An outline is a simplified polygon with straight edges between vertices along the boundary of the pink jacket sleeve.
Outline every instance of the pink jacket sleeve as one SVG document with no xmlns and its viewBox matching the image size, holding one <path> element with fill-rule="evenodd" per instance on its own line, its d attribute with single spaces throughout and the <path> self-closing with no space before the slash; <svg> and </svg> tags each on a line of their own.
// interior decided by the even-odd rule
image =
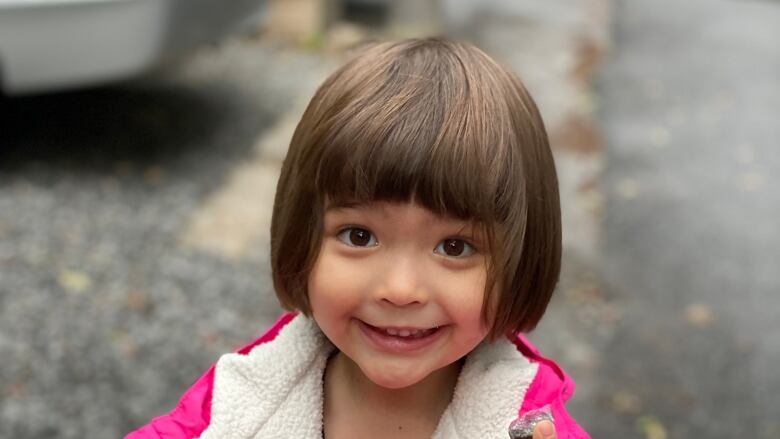
<svg viewBox="0 0 780 439">
<path fill-rule="evenodd" d="M 215 368 L 213 364 L 183 395 L 174 409 L 168 413 L 155 418 L 146 425 L 128 434 L 124 439 L 179 439 L 199 437 L 209 424 L 211 415 L 211 403 Z M 295 317 L 295 313 L 286 313 L 262 336 L 236 351 L 245 355 L 249 353 L 253 347 L 271 340 L 276 337 L 282 327 Z"/>
<path fill-rule="evenodd" d="M 538 349 L 523 335 L 519 335 L 514 341 L 520 351 L 530 360 L 538 363 L 539 367 L 536 377 L 527 391 L 519 414 L 549 406 L 552 412 L 558 439 L 590 439 L 590 437 L 569 414 L 565 407 L 565 402 L 574 394 L 575 382 L 552 360 L 542 356 Z"/>
</svg>

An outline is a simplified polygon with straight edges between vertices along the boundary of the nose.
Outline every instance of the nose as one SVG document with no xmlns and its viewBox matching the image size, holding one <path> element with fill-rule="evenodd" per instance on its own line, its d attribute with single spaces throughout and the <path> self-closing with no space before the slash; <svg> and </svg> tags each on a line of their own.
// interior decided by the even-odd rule
<svg viewBox="0 0 780 439">
<path fill-rule="evenodd" d="M 398 307 L 426 303 L 428 300 L 428 294 L 423 279 L 420 265 L 411 258 L 399 258 L 390 262 L 379 283 L 376 291 L 375 298 L 383 304 L 391 304 Z"/>
</svg>

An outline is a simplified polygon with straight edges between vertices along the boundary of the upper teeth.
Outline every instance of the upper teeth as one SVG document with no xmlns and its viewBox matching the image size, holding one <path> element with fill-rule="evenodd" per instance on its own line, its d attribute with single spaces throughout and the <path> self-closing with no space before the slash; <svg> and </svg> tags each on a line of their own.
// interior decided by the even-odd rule
<svg viewBox="0 0 780 439">
<path fill-rule="evenodd" d="M 407 337 L 412 336 L 417 336 L 421 335 L 425 333 L 430 330 L 412 330 L 404 329 L 400 330 L 389 328 L 384 330 L 387 334 L 395 336 Z"/>
</svg>

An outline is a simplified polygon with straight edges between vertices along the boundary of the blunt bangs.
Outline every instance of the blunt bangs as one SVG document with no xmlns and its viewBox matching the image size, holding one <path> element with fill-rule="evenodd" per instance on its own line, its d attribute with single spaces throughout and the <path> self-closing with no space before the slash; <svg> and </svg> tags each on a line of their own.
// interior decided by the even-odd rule
<svg viewBox="0 0 780 439">
<path fill-rule="evenodd" d="M 519 155 L 514 153 L 517 145 L 511 145 L 516 134 L 504 96 L 492 95 L 491 90 L 506 88 L 491 83 L 499 79 L 474 69 L 468 69 L 461 58 L 474 55 L 450 46 L 432 48 L 428 45 L 410 45 L 405 57 L 395 57 L 388 63 L 375 60 L 373 67 L 357 63 L 351 67 L 376 80 L 365 84 L 359 99 L 350 102 L 329 118 L 322 127 L 321 140 L 322 155 L 315 173 L 315 191 L 326 196 L 334 203 L 384 201 L 413 201 L 438 214 L 490 224 L 505 221 L 511 216 L 509 207 L 521 200 L 525 184 Z M 373 49 L 381 56 L 390 54 L 380 46 Z M 365 72 L 366 67 L 378 70 Z"/>
</svg>

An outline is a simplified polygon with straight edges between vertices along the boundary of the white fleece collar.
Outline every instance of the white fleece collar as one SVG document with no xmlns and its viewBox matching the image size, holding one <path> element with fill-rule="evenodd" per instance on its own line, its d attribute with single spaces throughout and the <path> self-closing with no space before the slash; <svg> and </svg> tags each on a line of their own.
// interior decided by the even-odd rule
<svg viewBox="0 0 780 439">
<path fill-rule="evenodd" d="M 211 422 L 200 438 L 246 439 L 291 438 L 321 439 L 323 404 L 323 376 L 328 357 L 335 348 L 327 339 L 312 319 L 299 315 L 284 327 L 273 341 L 256 346 L 248 355 L 228 354 L 222 356 L 216 365 L 211 411 Z M 509 340 L 503 339 L 492 344 L 482 343 L 467 358 L 457 382 L 452 401 L 443 414 L 431 439 L 507 439 L 509 423 L 516 418 L 526 392 L 536 374 L 538 366 L 521 355 Z"/>
</svg>

